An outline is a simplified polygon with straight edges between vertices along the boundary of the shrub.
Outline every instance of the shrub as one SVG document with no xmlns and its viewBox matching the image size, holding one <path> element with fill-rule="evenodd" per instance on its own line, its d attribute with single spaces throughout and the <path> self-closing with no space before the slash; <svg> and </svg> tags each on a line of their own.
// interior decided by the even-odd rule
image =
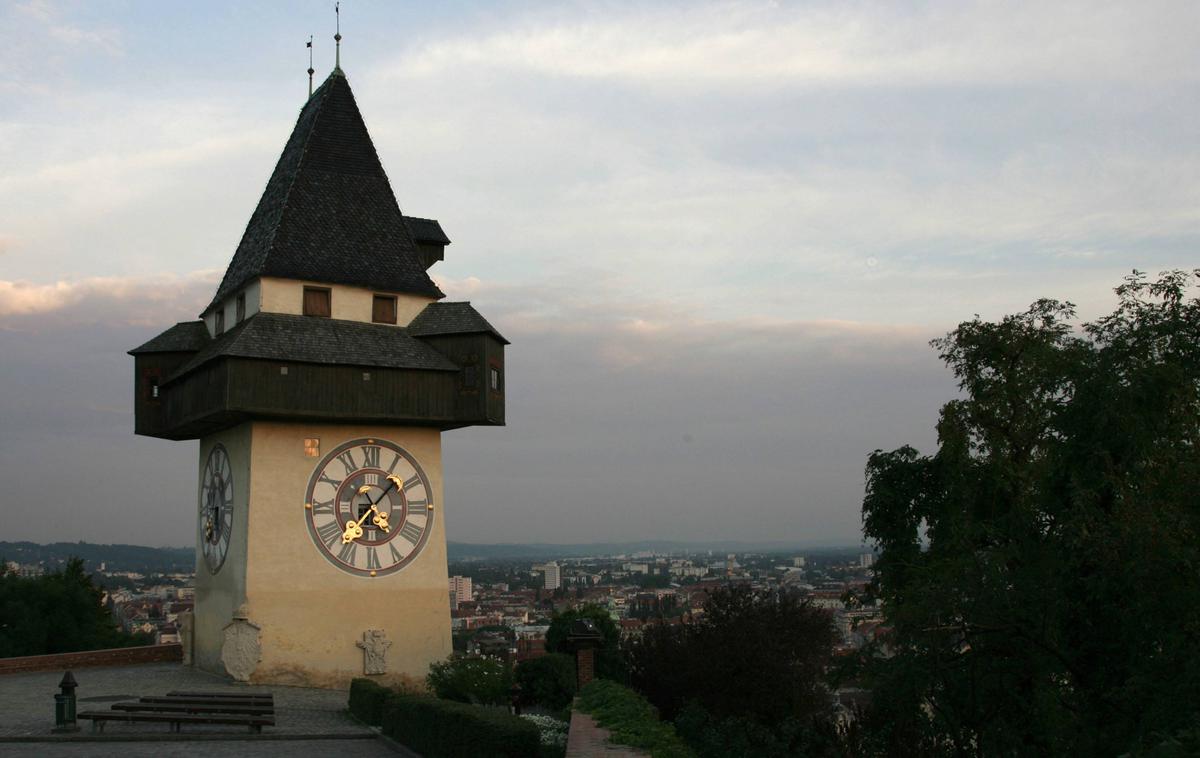
<svg viewBox="0 0 1200 758">
<path fill-rule="evenodd" d="M 576 676 L 575 663 L 571 656 L 563 654 L 549 654 L 521 662 L 516 669 L 516 680 L 522 690 L 522 696 L 528 702 L 556 710 L 564 709 L 569 705 L 576 692 Z"/>
<path fill-rule="evenodd" d="M 391 694 L 391 690 L 370 679 L 364 678 L 354 678 L 351 683 L 349 695 L 349 709 L 353 715 L 365 723 L 375 726 L 380 726 L 384 701 Z"/>
<path fill-rule="evenodd" d="M 386 699 L 383 707 L 382 732 L 427 758 L 526 758 L 539 755 L 539 729 L 533 724 L 501 709 L 478 706 L 423 696 L 394 694 Z"/>
<path fill-rule="evenodd" d="M 563 756 L 567 745 L 569 730 L 569 722 L 557 719 L 550 716 L 538 714 L 522 714 L 521 718 L 535 725 L 539 730 L 541 750 L 538 758 L 549 758 L 553 756 Z"/>
<path fill-rule="evenodd" d="M 466 703 L 502 705 L 508 703 L 512 684 L 512 672 L 506 664 L 496 659 L 475 657 L 449 659 L 432 664 L 427 679 L 428 687 L 440 698 Z"/>
<path fill-rule="evenodd" d="M 579 691 L 578 709 L 593 716 L 599 725 L 610 731 L 610 741 L 642 749 L 648 750 L 653 758 L 692 758 L 693 754 L 680 739 L 671 724 L 659 721 L 656 710 L 647 700 L 635 692 L 612 681 L 598 679 L 590 683 Z"/>
</svg>

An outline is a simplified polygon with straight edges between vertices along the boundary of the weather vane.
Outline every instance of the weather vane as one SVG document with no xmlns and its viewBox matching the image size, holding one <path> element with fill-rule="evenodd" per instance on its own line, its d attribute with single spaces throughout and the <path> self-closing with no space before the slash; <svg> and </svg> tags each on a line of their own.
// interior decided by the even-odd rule
<svg viewBox="0 0 1200 758">
<path fill-rule="evenodd" d="M 340 34 L 340 2 L 335 4 L 336 29 L 334 38 L 336 47 L 335 52 L 335 69 L 340 71 L 340 42 L 342 38 Z"/>
<path fill-rule="evenodd" d="M 308 87 L 308 92 L 310 99 L 313 91 L 313 76 L 314 72 L 313 63 L 313 38 L 310 34 L 310 39 L 306 44 L 309 54 L 309 66 L 307 70 L 309 82 Z"/>
</svg>

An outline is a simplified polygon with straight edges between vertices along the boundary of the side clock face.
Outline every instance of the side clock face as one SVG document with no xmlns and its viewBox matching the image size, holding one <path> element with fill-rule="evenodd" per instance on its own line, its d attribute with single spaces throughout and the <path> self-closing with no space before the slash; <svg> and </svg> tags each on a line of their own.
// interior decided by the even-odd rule
<svg viewBox="0 0 1200 758">
<path fill-rule="evenodd" d="M 220 443 L 211 449 L 201 477 L 198 518 L 199 528 L 199 541 L 206 564 L 213 573 L 217 573 L 223 564 L 229 548 L 233 518 L 233 483 L 232 468 L 226 450 Z"/>
<path fill-rule="evenodd" d="M 432 489 L 424 472 L 413 456 L 396 444 L 384 439 L 356 439 L 338 446 L 319 462 L 309 481 L 304 504 L 307 528 L 315 546 L 336 567 L 353 575 L 373 577 L 394 573 L 411 563 L 425 546 L 434 522 Z"/>
</svg>

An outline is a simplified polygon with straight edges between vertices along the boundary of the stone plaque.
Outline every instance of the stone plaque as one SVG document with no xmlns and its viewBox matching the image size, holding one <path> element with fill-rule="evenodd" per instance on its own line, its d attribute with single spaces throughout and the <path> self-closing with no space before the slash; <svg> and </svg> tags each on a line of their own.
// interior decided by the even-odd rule
<svg viewBox="0 0 1200 758">
<path fill-rule="evenodd" d="M 385 657 L 387 649 L 393 644 L 386 639 L 386 634 L 384 630 L 368 630 L 363 633 L 363 640 L 355 644 L 364 650 L 364 674 L 370 675 L 387 673 Z"/>
</svg>

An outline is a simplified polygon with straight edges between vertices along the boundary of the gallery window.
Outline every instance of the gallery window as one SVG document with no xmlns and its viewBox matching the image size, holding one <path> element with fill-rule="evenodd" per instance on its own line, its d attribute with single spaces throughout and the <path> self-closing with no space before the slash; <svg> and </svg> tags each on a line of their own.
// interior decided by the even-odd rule
<svg viewBox="0 0 1200 758">
<path fill-rule="evenodd" d="M 215 335 L 222 335 L 225 329 L 225 315 L 223 307 L 215 313 L 214 324 L 214 329 Z"/>
<path fill-rule="evenodd" d="M 331 291 L 327 288 L 305 287 L 303 291 L 303 314 L 307 316 L 324 317 L 331 317 Z"/>
<path fill-rule="evenodd" d="M 396 296 L 375 294 L 373 300 L 372 321 L 376 323 L 382 323 L 393 324 L 397 323 L 397 300 Z"/>
<path fill-rule="evenodd" d="M 245 293 L 241 293 L 237 295 L 236 302 L 236 319 L 235 323 L 239 324 L 245 319 L 246 301 Z"/>
<path fill-rule="evenodd" d="M 499 369 L 495 367 L 490 367 L 490 388 L 494 391 L 501 391 L 501 373 Z"/>
</svg>

